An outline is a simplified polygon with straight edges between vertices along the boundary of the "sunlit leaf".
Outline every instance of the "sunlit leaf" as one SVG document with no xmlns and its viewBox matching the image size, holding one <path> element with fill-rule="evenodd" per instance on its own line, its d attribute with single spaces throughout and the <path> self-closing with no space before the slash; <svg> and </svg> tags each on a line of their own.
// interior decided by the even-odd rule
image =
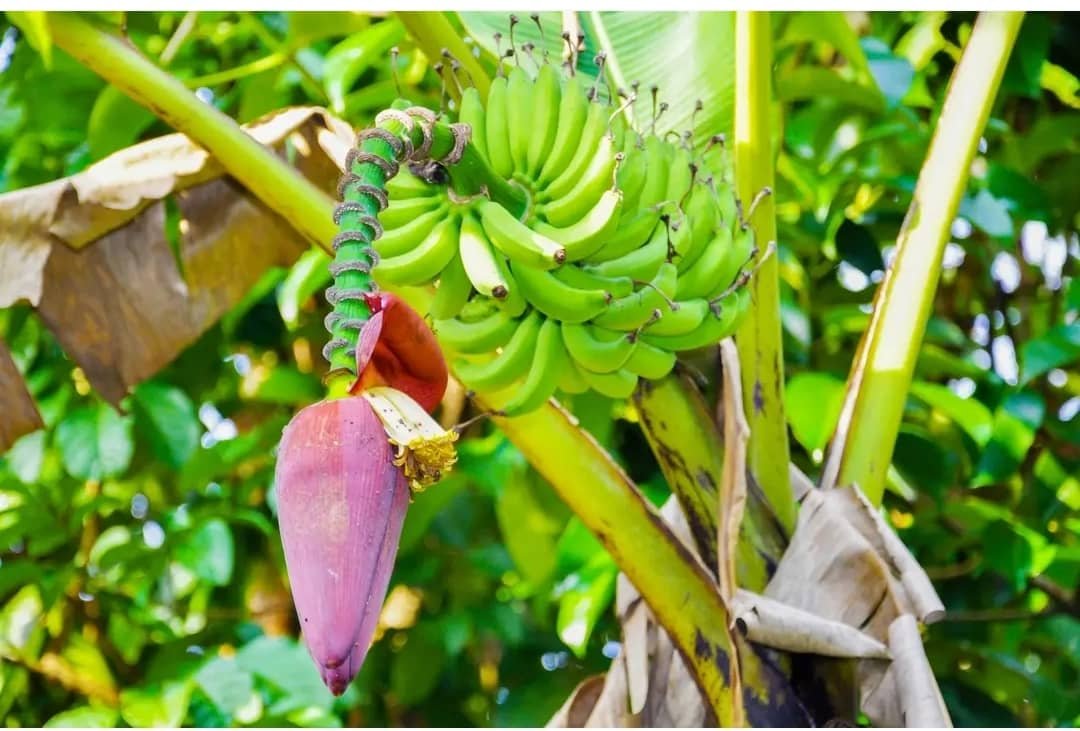
<svg viewBox="0 0 1080 731">
<path fill-rule="evenodd" d="M 119 474 L 127 468 L 134 450 L 131 417 L 121 416 L 104 403 L 72 411 L 57 427 L 56 437 L 65 468 L 71 476 L 81 479 L 101 479 Z"/>
<path fill-rule="evenodd" d="M 41 55 L 47 69 L 52 67 L 52 40 L 45 12 L 39 11 L 7 11 L 8 20 L 20 28 L 33 48 Z"/>
<path fill-rule="evenodd" d="M 926 403 L 944 414 L 953 421 L 971 437 L 977 445 L 982 446 L 991 438 L 993 427 L 993 413 L 983 404 L 973 397 L 963 398 L 946 386 L 922 381 L 915 381 L 912 385 L 912 394 Z"/>
<path fill-rule="evenodd" d="M 134 391 L 134 402 L 139 433 L 147 435 L 155 456 L 174 469 L 180 468 L 197 448 L 202 430 L 197 418 L 195 406 L 189 397 L 180 389 L 162 382 L 148 381 L 139 385 Z"/>
<path fill-rule="evenodd" d="M 335 46 L 326 54 L 323 75 L 326 91 L 335 112 L 341 114 L 344 110 L 344 99 L 355 81 L 372 65 L 384 59 L 390 48 L 401 42 L 405 35 L 404 28 L 396 18 L 388 18 L 350 36 Z"/>
<path fill-rule="evenodd" d="M 879 88 L 891 107 L 899 104 L 911 86 L 915 73 L 911 63 L 905 58 L 894 55 L 887 45 L 878 38 L 862 38 L 861 44 L 865 52 L 870 70 Z"/>
<path fill-rule="evenodd" d="M 390 686 L 400 702 L 411 705 L 417 703 L 427 697 L 434 689 L 442 672 L 445 655 L 443 644 L 435 632 L 436 625 L 418 625 L 408 632 L 408 637 L 404 645 L 394 656 L 391 668 Z"/>
<path fill-rule="evenodd" d="M 206 521 L 189 536 L 176 550 L 176 558 L 200 578 L 215 585 L 223 586 L 228 584 L 232 576 L 234 564 L 234 544 L 231 531 L 226 523 L 218 518 Z"/>
<path fill-rule="evenodd" d="M 192 689 L 191 682 L 180 681 L 130 688 L 120 693 L 120 714 L 125 721 L 133 727 L 176 727 L 181 725 L 187 709 Z"/>
<path fill-rule="evenodd" d="M 1080 322 L 1074 322 L 1070 324 L 1059 326 L 1045 333 L 1041 336 L 1025 342 L 1020 348 L 1021 374 L 1020 383 L 1024 385 L 1041 375 L 1055 368 L 1068 367 L 1080 358 Z"/>
<path fill-rule="evenodd" d="M 581 569 L 568 576 L 559 586 L 559 608 L 557 626 L 559 636 L 578 657 L 583 657 L 597 621 L 613 600 L 618 568 L 606 553 L 598 556 Z"/>
<path fill-rule="evenodd" d="M 992 436 L 978 463 L 977 473 L 971 482 L 973 486 L 987 485 L 1006 477 L 1018 468 L 1035 438 L 1035 431 L 1042 423 L 1045 413 L 1045 404 L 1041 397 L 1032 392 L 1020 392 L 1009 396 L 995 413 Z"/>
<path fill-rule="evenodd" d="M 844 393 L 844 381 L 827 373 L 804 372 L 795 375 L 787 383 L 784 394 L 787 418 L 796 439 L 811 454 L 824 448 L 835 429 L 843 403 Z"/>
<path fill-rule="evenodd" d="M 250 700 L 254 689 L 254 681 L 251 673 L 245 670 L 233 659 L 219 657 L 212 660 L 202 667 L 195 676 L 195 681 L 215 706 L 229 717 Z"/>
<path fill-rule="evenodd" d="M 82 705 L 57 714 L 44 723 L 45 728 L 93 728 L 114 727 L 118 718 L 118 713 L 116 709 L 98 705 Z"/>
<path fill-rule="evenodd" d="M 282 319 L 290 329 L 295 329 L 299 323 L 301 307 L 315 294 L 325 288 L 332 279 L 328 268 L 330 261 L 329 256 L 319 248 L 313 248 L 301 256 L 292 267 L 277 290 L 277 300 Z"/>
</svg>

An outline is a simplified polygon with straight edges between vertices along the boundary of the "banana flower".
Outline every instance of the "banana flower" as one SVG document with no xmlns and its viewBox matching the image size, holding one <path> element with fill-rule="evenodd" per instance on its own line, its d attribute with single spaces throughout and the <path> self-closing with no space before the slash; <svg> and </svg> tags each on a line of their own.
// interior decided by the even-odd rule
<svg viewBox="0 0 1080 731">
<path fill-rule="evenodd" d="M 336 696 L 342 694 L 361 667 L 368 650 L 388 588 L 403 522 L 412 494 L 437 481 L 454 464 L 456 432 L 444 430 L 430 415 L 442 399 L 447 383 L 447 368 L 433 333 L 419 315 L 393 295 L 378 293 L 365 297 L 373 316 L 362 326 L 356 351 L 357 376 L 346 396 L 318 402 L 299 411 L 285 428 L 279 447 L 275 477 L 280 529 L 291 589 L 305 643 L 327 686 Z"/>
</svg>

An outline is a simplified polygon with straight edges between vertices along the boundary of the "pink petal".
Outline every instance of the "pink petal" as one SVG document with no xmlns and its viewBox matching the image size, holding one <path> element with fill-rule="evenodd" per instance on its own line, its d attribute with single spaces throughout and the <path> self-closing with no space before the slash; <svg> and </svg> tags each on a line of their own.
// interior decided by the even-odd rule
<svg viewBox="0 0 1080 731">
<path fill-rule="evenodd" d="M 336 696 L 344 692 L 365 658 L 385 598 L 409 498 L 409 487 L 400 469 L 392 464 L 393 450 L 375 413 L 364 398 L 347 398 L 317 403 L 298 412 L 285 430 L 279 448 L 276 473 L 278 515 L 290 583 L 305 642 L 328 687 Z"/>
</svg>

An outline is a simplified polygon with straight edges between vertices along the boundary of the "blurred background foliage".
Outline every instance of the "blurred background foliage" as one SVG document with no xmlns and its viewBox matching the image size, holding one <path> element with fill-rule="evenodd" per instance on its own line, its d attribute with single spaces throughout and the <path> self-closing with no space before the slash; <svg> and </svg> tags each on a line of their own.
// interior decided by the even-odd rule
<svg viewBox="0 0 1080 731">
<path fill-rule="evenodd" d="M 28 306 L 0 310 L 0 332 L 42 413 L 47 429 L 22 437 L 0 460 L 0 715 L 7 725 L 542 725 L 582 678 L 605 668 L 620 641 L 611 610 L 617 567 L 498 430 L 480 424 L 461 442 L 460 469 L 411 506 L 376 643 L 358 680 L 337 700 L 325 690 L 298 639 L 276 527 L 272 472 L 279 432 L 294 410 L 320 397 L 324 273 L 307 257 L 290 269 L 269 270 L 249 296 L 156 377 L 133 390 L 120 415 L 100 399 Z M 893 461 L 884 511 L 934 579 L 951 617 L 929 629 L 927 649 L 956 725 L 1075 725 L 1080 719 L 1080 334 L 1080 81 L 1080 18 L 1063 12 L 1026 17 L 948 246 L 943 276 Z M 815 477 L 839 410 L 844 380 L 907 206 L 951 72 L 972 27 L 973 13 L 776 14 L 776 78 L 781 113 L 777 178 L 787 405 L 796 462 Z M 287 105 L 323 105 L 360 128 L 401 92 L 419 103 L 439 107 L 443 84 L 396 18 L 350 13 L 112 13 L 133 43 L 212 104 L 243 123 Z M 55 48 L 0 20 L 0 192 L 68 176 L 120 148 L 171 130 Z M 628 406 L 590 395 L 573 400 L 573 411 L 658 503 L 668 491 Z M 489 28 L 493 18 L 465 15 L 466 27 Z M 674 108 L 692 109 L 692 98 L 667 98 Z"/>
</svg>

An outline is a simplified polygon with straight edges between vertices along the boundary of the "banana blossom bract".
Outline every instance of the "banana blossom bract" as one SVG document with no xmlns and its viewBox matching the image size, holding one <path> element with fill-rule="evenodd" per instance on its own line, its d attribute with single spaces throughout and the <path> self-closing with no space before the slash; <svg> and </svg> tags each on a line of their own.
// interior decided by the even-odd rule
<svg viewBox="0 0 1080 731">
<path fill-rule="evenodd" d="M 411 492 L 437 481 L 455 460 L 455 433 L 443 430 L 428 414 L 439 404 L 447 384 L 447 367 L 432 332 L 420 316 L 393 295 L 378 293 L 367 298 L 373 314 L 361 331 L 357 352 L 357 377 L 347 397 L 321 401 L 298 412 L 286 427 L 279 446 L 275 478 L 280 529 L 292 593 L 305 643 L 328 688 L 337 696 L 343 693 L 363 663 L 384 601 Z"/>
</svg>

